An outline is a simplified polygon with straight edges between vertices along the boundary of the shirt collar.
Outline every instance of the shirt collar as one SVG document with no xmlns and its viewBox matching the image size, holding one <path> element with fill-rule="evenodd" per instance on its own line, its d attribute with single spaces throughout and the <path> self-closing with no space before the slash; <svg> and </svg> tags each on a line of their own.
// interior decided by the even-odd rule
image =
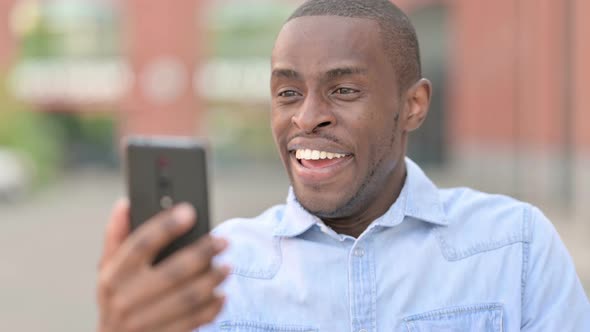
<svg viewBox="0 0 590 332">
<path fill-rule="evenodd" d="M 448 223 L 439 194 L 438 189 L 424 173 L 421 168 L 408 158 L 405 159 L 407 172 L 406 180 L 398 198 L 386 213 L 375 221 L 374 224 L 385 227 L 392 227 L 401 224 L 404 220 L 406 216 L 414 218 L 430 223 L 443 226 L 449 225 Z M 287 199 L 285 212 L 274 230 L 274 236 L 294 237 L 302 234 L 315 225 L 322 225 L 323 223 L 319 218 L 311 214 L 301 206 L 297 200 L 291 186 Z"/>
<path fill-rule="evenodd" d="M 420 167 L 409 158 L 405 158 L 407 173 L 406 180 L 398 198 L 386 213 L 375 221 L 376 224 L 387 227 L 399 225 L 406 217 L 410 217 L 430 223 L 443 226 L 449 225 L 440 196 L 439 190 L 433 182 L 428 178 Z"/>
<path fill-rule="evenodd" d="M 274 231 L 274 236 L 295 237 L 305 232 L 314 225 L 321 223 L 321 219 L 313 215 L 303 208 L 296 198 L 292 187 L 290 187 L 286 203 L 285 211 L 280 221 Z"/>
</svg>

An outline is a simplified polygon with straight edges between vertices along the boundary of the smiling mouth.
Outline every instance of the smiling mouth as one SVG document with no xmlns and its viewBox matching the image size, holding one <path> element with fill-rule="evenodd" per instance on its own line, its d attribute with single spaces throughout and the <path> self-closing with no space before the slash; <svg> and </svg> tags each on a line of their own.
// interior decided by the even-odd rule
<svg viewBox="0 0 590 332">
<path fill-rule="evenodd" d="M 298 149 L 293 152 L 299 164 L 306 168 L 311 169 L 316 169 L 316 170 L 328 168 L 332 166 L 335 166 L 351 158 L 352 156 L 351 154 L 347 154 L 337 153 L 325 151 L 305 149 Z"/>
</svg>

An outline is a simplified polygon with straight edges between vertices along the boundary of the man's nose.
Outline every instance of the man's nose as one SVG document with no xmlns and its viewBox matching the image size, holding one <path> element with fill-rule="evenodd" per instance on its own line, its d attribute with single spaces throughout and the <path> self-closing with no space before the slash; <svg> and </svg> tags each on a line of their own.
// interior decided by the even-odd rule
<svg viewBox="0 0 590 332">
<path fill-rule="evenodd" d="M 307 133 L 315 133 L 319 128 L 331 126 L 335 124 L 336 120 L 333 112 L 326 101 L 317 94 L 310 94 L 301 105 L 300 109 L 297 112 L 292 118 L 292 123 L 301 130 Z"/>
</svg>

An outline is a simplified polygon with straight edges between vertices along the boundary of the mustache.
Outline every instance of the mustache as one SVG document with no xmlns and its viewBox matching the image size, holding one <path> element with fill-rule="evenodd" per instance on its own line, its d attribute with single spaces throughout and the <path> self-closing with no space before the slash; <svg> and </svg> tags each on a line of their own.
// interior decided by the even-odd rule
<svg viewBox="0 0 590 332">
<path fill-rule="evenodd" d="M 310 134 L 304 133 L 299 133 L 293 135 L 289 137 L 288 138 L 287 142 L 289 142 L 296 138 L 313 139 L 322 139 L 326 140 L 331 141 L 338 144 L 343 145 L 343 142 L 337 137 L 333 135 L 326 133 L 314 133 Z"/>
</svg>

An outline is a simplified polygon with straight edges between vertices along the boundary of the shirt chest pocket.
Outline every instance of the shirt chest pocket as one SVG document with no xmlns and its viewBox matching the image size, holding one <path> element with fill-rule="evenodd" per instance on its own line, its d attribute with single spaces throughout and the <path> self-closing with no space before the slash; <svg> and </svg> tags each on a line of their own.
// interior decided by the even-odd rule
<svg viewBox="0 0 590 332">
<path fill-rule="evenodd" d="M 248 321 L 225 321 L 220 323 L 219 327 L 219 331 L 228 332 L 318 332 L 319 330 L 315 328 L 309 326 L 301 325 L 282 325 L 258 322 Z"/>
<path fill-rule="evenodd" d="M 409 332 L 467 332 L 471 331 L 486 332 L 501 332 L 502 328 L 503 308 L 501 304 L 493 303 L 488 304 L 483 304 L 455 307 L 436 310 L 421 314 L 405 317 L 404 322 Z"/>
</svg>

